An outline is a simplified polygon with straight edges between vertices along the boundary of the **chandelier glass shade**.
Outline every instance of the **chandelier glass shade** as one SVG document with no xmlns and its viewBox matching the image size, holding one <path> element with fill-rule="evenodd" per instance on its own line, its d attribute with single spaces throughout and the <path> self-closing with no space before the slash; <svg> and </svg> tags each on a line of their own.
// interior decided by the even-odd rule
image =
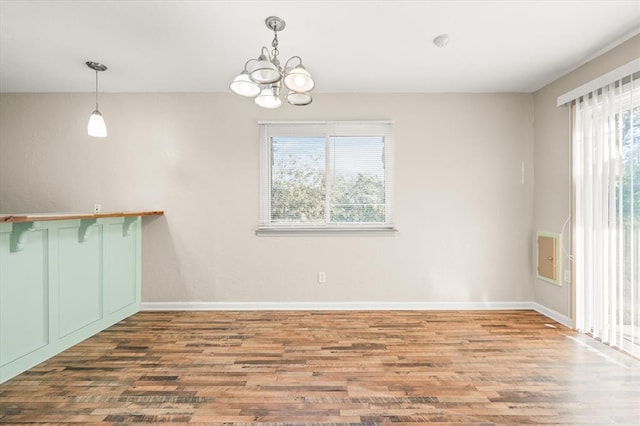
<svg viewBox="0 0 640 426">
<path fill-rule="evenodd" d="M 242 73 L 237 76 L 230 85 L 231 90 L 235 93 L 242 96 L 249 97 L 256 97 L 261 91 L 260 86 L 251 79 L 247 71 L 243 69 Z"/>
<path fill-rule="evenodd" d="M 313 89 L 315 84 L 308 71 L 304 67 L 301 62 L 299 65 L 294 68 L 290 70 L 284 78 L 284 84 L 291 90 L 295 92 L 302 93 L 308 93 Z"/>
<path fill-rule="evenodd" d="M 278 59 L 279 52 L 278 47 L 278 32 L 283 30 L 286 24 L 280 17 L 272 16 L 265 19 L 266 26 L 275 32 L 271 52 L 264 46 L 257 59 L 251 59 L 246 62 L 243 70 L 233 81 L 230 85 L 230 89 L 238 95 L 253 98 L 256 104 L 264 108 L 273 109 L 281 106 L 280 91 L 282 84 L 289 90 L 286 100 L 291 105 L 303 106 L 312 103 L 311 92 L 316 84 L 302 63 L 302 59 L 298 56 L 294 56 L 287 60 L 283 68 Z M 294 63 L 289 66 L 290 61 Z"/>
<path fill-rule="evenodd" d="M 288 103 L 293 105 L 297 105 L 302 106 L 310 104 L 312 101 L 312 97 L 307 93 L 301 93 L 293 91 L 290 91 L 286 98 Z"/>
<path fill-rule="evenodd" d="M 265 87 L 261 92 L 255 99 L 255 103 L 260 106 L 264 108 L 273 109 L 277 108 L 281 106 L 282 102 L 279 97 L 279 89 L 276 85 Z"/>
<path fill-rule="evenodd" d="M 252 80 L 257 83 L 262 84 L 269 84 L 274 83 L 280 80 L 282 76 L 281 72 L 276 65 L 272 63 L 268 56 L 261 54 L 256 63 L 252 67 L 252 69 L 249 75 Z"/>
</svg>

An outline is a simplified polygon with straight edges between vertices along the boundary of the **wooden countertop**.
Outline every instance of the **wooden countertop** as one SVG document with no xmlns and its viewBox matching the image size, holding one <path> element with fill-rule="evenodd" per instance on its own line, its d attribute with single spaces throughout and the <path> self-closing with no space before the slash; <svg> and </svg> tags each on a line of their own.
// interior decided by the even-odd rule
<svg viewBox="0 0 640 426">
<path fill-rule="evenodd" d="M 34 222 L 39 221 L 68 220 L 77 219 L 92 219 L 118 217 L 147 216 L 159 216 L 164 215 L 164 211 L 135 211 L 133 212 L 115 212 L 93 213 L 52 213 L 30 214 L 0 215 L 0 223 Z"/>
</svg>

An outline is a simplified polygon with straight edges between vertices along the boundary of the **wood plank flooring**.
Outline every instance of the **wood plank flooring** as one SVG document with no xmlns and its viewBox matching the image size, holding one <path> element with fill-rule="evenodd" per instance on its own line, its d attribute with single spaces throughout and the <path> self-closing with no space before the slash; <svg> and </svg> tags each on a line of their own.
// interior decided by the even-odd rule
<svg viewBox="0 0 640 426">
<path fill-rule="evenodd" d="M 452 424 L 640 424 L 640 361 L 620 353 L 560 325 L 533 311 L 473 311 L 277 312 L 141 312 L 1 385 L 0 390 L 0 423 L 92 423 L 117 424 L 139 422 L 222 424 L 403 424 L 429 423 Z"/>
</svg>

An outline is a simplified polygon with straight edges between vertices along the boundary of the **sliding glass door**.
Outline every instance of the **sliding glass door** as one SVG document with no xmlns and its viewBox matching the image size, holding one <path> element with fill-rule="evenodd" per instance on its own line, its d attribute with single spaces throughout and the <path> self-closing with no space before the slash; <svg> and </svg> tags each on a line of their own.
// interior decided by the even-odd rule
<svg viewBox="0 0 640 426">
<path fill-rule="evenodd" d="M 579 330 L 589 333 L 607 343 L 640 357 L 640 238 L 640 86 L 633 75 L 589 93 L 575 101 L 573 138 L 574 236 L 576 295 L 576 325 Z"/>
<path fill-rule="evenodd" d="M 640 142 L 640 107 L 637 98 L 634 106 L 633 100 L 630 95 L 628 100 L 623 98 L 623 105 L 621 113 L 615 118 L 620 129 L 621 158 L 620 165 L 620 176 L 617 183 L 616 206 L 616 213 L 619 218 L 621 238 L 619 249 L 621 254 L 619 263 L 621 282 L 617 292 L 619 303 L 617 313 L 621 327 L 621 335 L 620 342 L 622 349 L 636 354 L 640 354 L 638 350 L 640 346 L 640 292 L 638 286 L 640 279 Z"/>
</svg>

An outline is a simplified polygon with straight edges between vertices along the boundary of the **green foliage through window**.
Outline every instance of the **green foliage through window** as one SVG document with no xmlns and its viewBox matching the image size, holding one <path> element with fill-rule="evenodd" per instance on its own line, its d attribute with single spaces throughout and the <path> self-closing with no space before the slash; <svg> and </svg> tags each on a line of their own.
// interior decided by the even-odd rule
<svg viewBox="0 0 640 426">
<path fill-rule="evenodd" d="M 270 204 L 269 219 L 271 224 L 307 224 L 311 225 L 334 224 L 384 224 L 388 222 L 387 197 L 388 186 L 385 160 L 387 140 L 383 134 L 372 136 L 344 136 L 316 137 L 312 136 L 292 137 L 269 137 L 270 164 Z"/>
</svg>

